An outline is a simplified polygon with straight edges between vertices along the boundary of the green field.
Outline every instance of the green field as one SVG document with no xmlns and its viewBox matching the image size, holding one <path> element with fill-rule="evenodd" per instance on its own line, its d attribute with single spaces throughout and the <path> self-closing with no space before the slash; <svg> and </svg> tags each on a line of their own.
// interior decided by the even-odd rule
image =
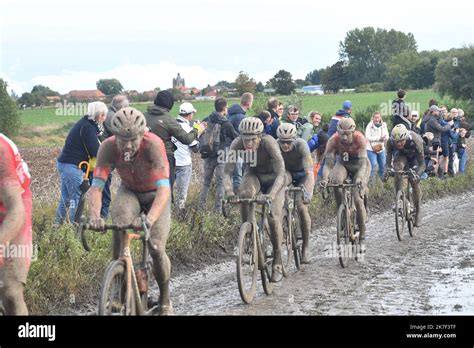
<svg viewBox="0 0 474 348">
<path fill-rule="evenodd" d="M 42 109 L 32 109 L 21 111 L 22 130 L 16 140 L 20 146 L 44 146 L 61 145 L 68 129 L 75 122 L 86 112 L 66 109 L 63 113 L 75 112 L 75 116 L 62 116 L 57 108 L 52 107 Z M 323 114 L 323 120 L 327 122 L 336 111 L 341 108 L 343 101 L 348 99 L 353 102 L 353 115 L 356 120 L 360 118 L 365 120 L 371 115 L 366 115 L 368 107 L 373 107 L 384 113 L 390 114 L 391 101 L 396 98 L 396 92 L 375 92 L 371 93 L 342 93 L 334 95 L 314 96 L 306 96 L 298 97 L 301 102 L 302 110 L 301 115 L 303 116 L 315 109 Z M 412 110 L 418 110 L 422 113 L 427 109 L 429 100 L 435 98 L 441 101 L 441 99 L 432 89 L 407 91 L 406 101 Z M 210 114 L 214 109 L 214 101 L 194 101 L 193 104 L 197 111 L 195 118 L 202 119 Z M 247 114 L 253 116 L 258 110 L 266 106 L 267 97 L 261 97 L 255 99 L 254 108 Z M 131 105 L 144 112 L 151 103 L 138 103 Z M 171 115 L 178 115 L 179 102 L 175 104 L 171 111 Z M 283 96 L 279 97 L 287 107 L 289 99 L 294 97 Z M 447 103 L 449 107 L 455 106 L 449 98 L 443 98 L 442 102 Z M 239 99 L 228 99 L 229 104 L 238 103 Z"/>
</svg>

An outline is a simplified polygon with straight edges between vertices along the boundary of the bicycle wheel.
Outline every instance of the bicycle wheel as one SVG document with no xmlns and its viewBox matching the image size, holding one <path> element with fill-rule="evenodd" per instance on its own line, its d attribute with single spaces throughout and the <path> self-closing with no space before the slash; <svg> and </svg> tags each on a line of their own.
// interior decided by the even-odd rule
<svg viewBox="0 0 474 348">
<path fill-rule="evenodd" d="M 289 222 L 289 212 L 286 212 L 283 218 L 283 229 L 282 252 L 282 271 L 284 277 L 288 277 L 290 273 L 290 268 L 292 253 L 292 235 Z"/>
<path fill-rule="evenodd" d="M 292 246 L 296 269 L 300 270 L 301 266 L 302 254 L 302 230 L 301 228 L 299 216 L 297 212 L 296 211 L 293 215 L 292 224 L 293 224 L 292 231 L 293 231 L 292 236 Z"/>
<path fill-rule="evenodd" d="M 101 288 L 99 304 L 99 310 L 98 314 L 101 316 L 116 315 L 134 315 L 136 311 L 135 308 L 135 302 L 133 294 L 131 295 L 130 308 L 128 311 L 126 307 L 126 297 L 127 279 L 125 263 L 121 260 L 117 260 L 110 263 L 105 272 Z"/>
<path fill-rule="evenodd" d="M 267 220 L 264 222 L 262 234 L 263 238 L 261 241 L 261 247 L 262 255 L 264 259 L 264 266 L 261 270 L 261 276 L 262 284 L 264 291 L 266 295 L 270 295 L 273 293 L 273 289 L 274 285 L 271 281 L 273 269 L 272 267 L 273 263 L 273 245 L 271 241 L 270 234 L 270 228 Z"/>
<path fill-rule="evenodd" d="M 239 292 L 244 303 L 251 303 L 255 295 L 256 289 L 256 280 L 258 267 L 256 235 L 250 222 L 244 222 L 241 226 L 239 234 L 238 244 L 237 267 L 237 277 Z"/>
<path fill-rule="evenodd" d="M 414 229 L 414 220 L 416 216 L 416 210 L 414 205 L 413 198 L 412 188 L 410 183 L 408 183 L 406 199 L 406 216 L 408 228 L 409 233 L 412 238 L 415 234 Z"/>
<path fill-rule="evenodd" d="M 349 261 L 349 257 L 352 251 L 352 243 L 350 242 L 348 221 L 346 213 L 346 209 L 343 204 L 339 206 L 337 214 L 337 240 L 339 259 L 340 263 L 343 268 L 347 267 Z"/>
<path fill-rule="evenodd" d="M 402 241 L 404 237 L 404 230 L 406 219 L 405 197 L 403 191 L 399 190 L 396 195 L 395 216 L 396 230 L 399 241 Z"/>
<path fill-rule="evenodd" d="M 329 187 L 325 187 L 321 189 L 321 193 L 323 200 L 327 201 L 328 199 L 329 201 L 330 195 Z"/>
</svg>

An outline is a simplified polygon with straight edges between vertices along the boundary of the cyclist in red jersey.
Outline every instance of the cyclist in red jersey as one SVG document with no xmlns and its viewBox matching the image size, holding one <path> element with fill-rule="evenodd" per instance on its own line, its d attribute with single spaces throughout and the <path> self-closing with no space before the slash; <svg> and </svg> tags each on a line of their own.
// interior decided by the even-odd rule
<svg viewBox="0 0 474 348">
<path fill-rule="evenodd" d="M 27 165 L 23 160 L 15 144 L 0 132 L 0 297 L 7 315 L 29 315 L 24 298 L 24 289 L 30 265 L 32 248 L 32 226 L 31 222 L 32 204 L 31 192 L 29 188 L 30 178 Z"/>
<path fill-rule="evenodd" d="M 337 132 L 328 141 L 325 155 L 326 159 L 323 171 L 323 177 L 319 185 L 324 186 L 327 184 L 328 176 L 333 184 L 342 184 L 350 173 L 353 181 L 359 188 L 360 194 L 355 195 L 354 200 L 357 211 L 357 223 L 359 227 L 360 235 L 359 239 L 362 245 L 365 240 L 365 225 L 367 214 L 364 203 L 364 196 L 368 194 L 367 183 L 370 173 L 371 166 L 367 156 L 367 141 L 363 133 L 355 130 L 356 126 L 354 121 L 351 117 L 347 117 L 340 120 L 337 126 Z M 342 189 L 336 188 L 335 194 L 337 206 L 342 205 Z"/>
<path fill-rule="evenodd" d="M 146 131 L 146 121 L 144 115 L 139 111 L 133 108 L 128 107 L 122 109 L 115 114 L 111 122 L 111 128 L 114 135 L 103 142 L 99 148 L 92 186 L 89 192 L 90 223 L 93 228 L 103 228 L 105 221 L 100 218 L 101 193 L 111 169 L 115 168 L 121 179 L 121 184 L 117 193 L 111 212 L 111 217 L 114 224 L 133 224 L 138 227 L 142 226 L 140 216 L 142 211 L 146 213 L 146 221 L 150 227 L 151 241 L 156 250 L 149 249 L 154 265 L 154 271 L 160 290 L 160 315 L 172 314 L 172 307 L 169 295 L 169 283 L 171 268 L 171 264 L 165 249 L 170 227 L 170 199 L 171 195 L 169 179 L 169 166 L 163 141 L 157 136 L 152 133 Z M 120 250 L 120 241 L 118 233 L 114 232 L 113 245 L 113 258 L 118 259 Z"/>
</svg>

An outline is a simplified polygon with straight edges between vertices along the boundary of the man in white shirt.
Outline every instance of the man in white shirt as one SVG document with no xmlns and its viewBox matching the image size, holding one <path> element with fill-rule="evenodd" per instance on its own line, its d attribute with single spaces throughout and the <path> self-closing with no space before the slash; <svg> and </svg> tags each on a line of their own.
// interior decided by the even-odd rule
<svg viewBox="0 0 474 348">
<path fill-rule="evenodd" d="M 199 148 L 199 143 L 196 139 L 190 145 L 185 145 L 173 137 L 172 140 L 178 149 L 174 153 L 176 164 L 176 169 L 175 171 L 176 179 L 174 187 L 175 189 L 175 204 L 178 211 L 178 215 L 183 215 L 186 201 L 188 188 L 191 180 L 192 170 L 192 165 L 191 152 L 198 152 Z M 196 111 L 192 104 L 186 101 L 185 103 L 181 104 L 179 110 L 179 115 L 177 119 L 178 122 L 185 131 L 188 132 L 192 130 L 191 122 Z"/>
</svg>

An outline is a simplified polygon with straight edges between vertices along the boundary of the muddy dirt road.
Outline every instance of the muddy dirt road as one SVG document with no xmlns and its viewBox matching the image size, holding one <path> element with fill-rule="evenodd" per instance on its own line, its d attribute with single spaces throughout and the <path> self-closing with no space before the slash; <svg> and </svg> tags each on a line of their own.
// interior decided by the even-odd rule
<svg viewBox="0 0 474 348">
<path fill-rule="evenodd" d="M 424 205 L 424 225 L 416 230 L 415 237 L 399 242 L 396 236 L 393 213 L 387 212 L 373 216 L 367 227 L 367 252 L 364 261 L 353 261 L 348 268 L 342 270 L 336 257 L 329 255 L 335 241 L 335 228 L 313 231 L 311 240 L 312 262 L 298 272 L 294 272 L 275 287 L 274 295 L 265 296 L 259 281 L 256 298 L 251 305 L 243 305 L 237 288 L 234 260 L 211 266 L 190 276 L 172 277 L 171 292 L 176 315 L 383 315 L 474 314 L 474 216 L 472 209 L 474 202 L 474 191 L 462 195 L 431 201 Z"/>
</svg>

